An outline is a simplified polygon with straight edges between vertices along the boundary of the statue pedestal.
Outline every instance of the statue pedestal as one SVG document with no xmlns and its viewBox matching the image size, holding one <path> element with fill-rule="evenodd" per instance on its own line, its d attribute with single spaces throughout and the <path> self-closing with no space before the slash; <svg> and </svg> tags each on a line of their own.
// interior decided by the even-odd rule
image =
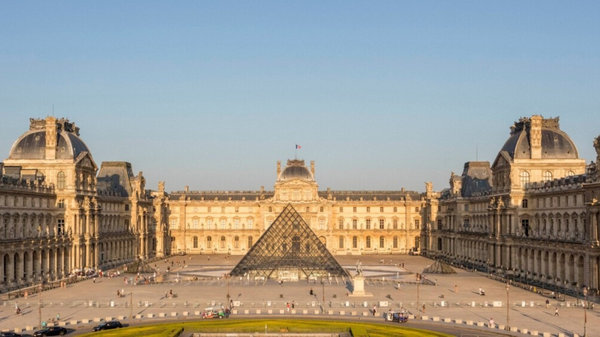
<svg viewBox="0 0 600 337">
<path fill-rule="evenodd" d="M 365 292 L 364 285 L 364 276 L 361 275 L 363 274 L 357 274 L 357 275 L 353 277 L 353 292 L 347 296 L 352 297 L 372 297 L 373 295 L 374 294 Z"/>
</svg>

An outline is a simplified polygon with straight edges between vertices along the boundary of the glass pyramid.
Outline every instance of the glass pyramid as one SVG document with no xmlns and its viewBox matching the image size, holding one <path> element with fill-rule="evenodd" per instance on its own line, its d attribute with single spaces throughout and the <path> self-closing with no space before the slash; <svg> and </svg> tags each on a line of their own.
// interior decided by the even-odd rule
<svg viewBox="0 0 600 337">
<path fill-rule="evenodd" d="M 273 278 L 304 279 L 312 277 L 349 276 L 346 270 L 339 264 L 314 232 L 297 212 L 292 205 L 288 204 L 277 218 L 230 273 L 231 276 L 239 276 Z"/>
</svg>

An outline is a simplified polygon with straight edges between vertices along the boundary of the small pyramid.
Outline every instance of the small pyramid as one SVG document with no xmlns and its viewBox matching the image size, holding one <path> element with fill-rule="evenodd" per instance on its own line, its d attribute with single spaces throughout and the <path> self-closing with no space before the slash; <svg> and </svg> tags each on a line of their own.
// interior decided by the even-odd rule
<svg viewBox="0 0 600 337">
<path fill-rule="evenodd" d="M 433 264 L 423 270 L 423 273 L 447 274 L 457 273 L 453 268 L 448 265 L 444 263 L 439 261 L 435 261 Z"/>
<path fill-rule="evenodd" d="M 231 276 L 243 276 L 247 275 L 269 277 L 278 271 L 289 271 L 293 273 L 297 272 L 298 278 L 306 278 L 310 276 L 350 276 L 335 259 L 318 237 L 297 212 L 292 205 L 288 204 L 277 218 L 230 273 Z"/>
</svg>

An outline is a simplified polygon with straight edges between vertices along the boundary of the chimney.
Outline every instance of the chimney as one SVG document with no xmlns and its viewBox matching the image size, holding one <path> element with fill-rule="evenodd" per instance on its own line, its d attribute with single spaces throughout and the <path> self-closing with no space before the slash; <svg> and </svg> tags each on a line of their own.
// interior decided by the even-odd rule
<svg viewBox="0 0 600 337">
<path fill-rule="evenodd" d="M 52 159 L 50 160 L 56 159 L 57 135 L 57 127 L 56 118 L 52 116 L 48 116 L 46 119 L 45 129 L 46 131 L 46 140 L 45 159 Z"/>
<path fill-rule="evenodd" d="M 531 155 L 531 159 L 541 159 L 542 155 L 542 148 L 541 144 L 542 132 L 542 117 L 538 115 L 531 116 L 530 129 L 530 135 Z"/>
<path fill-rule="evenodd" d="M 315 177 L 315 162 L 313 161 L 311 161 L 311 172 L 313 176 L 314 179 Z"/>
<path fill-rule="evenodd" d="M 278 178 L 281 172 L 281 161 L 277 161 L 277 176 Z"/>
</svg>

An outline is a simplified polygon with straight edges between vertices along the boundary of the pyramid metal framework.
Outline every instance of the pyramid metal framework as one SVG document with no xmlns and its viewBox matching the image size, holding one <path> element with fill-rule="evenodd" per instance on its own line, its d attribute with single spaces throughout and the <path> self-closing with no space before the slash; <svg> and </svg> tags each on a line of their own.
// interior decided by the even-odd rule
<svg viewBox="0 0 600 337">
<path fill-rule="evenodd" d="M 277 277 L 278 272 L 285 271 L 297 273 L 298 278 L 307 278 L 313 276 L 349 276 L 348 272 L 339 264 L 314 232 L 297 212 L 292 205 L 288 204 L 272 224 L 230 273 L 231 276 L 273 277 Z"/>
</svg>

